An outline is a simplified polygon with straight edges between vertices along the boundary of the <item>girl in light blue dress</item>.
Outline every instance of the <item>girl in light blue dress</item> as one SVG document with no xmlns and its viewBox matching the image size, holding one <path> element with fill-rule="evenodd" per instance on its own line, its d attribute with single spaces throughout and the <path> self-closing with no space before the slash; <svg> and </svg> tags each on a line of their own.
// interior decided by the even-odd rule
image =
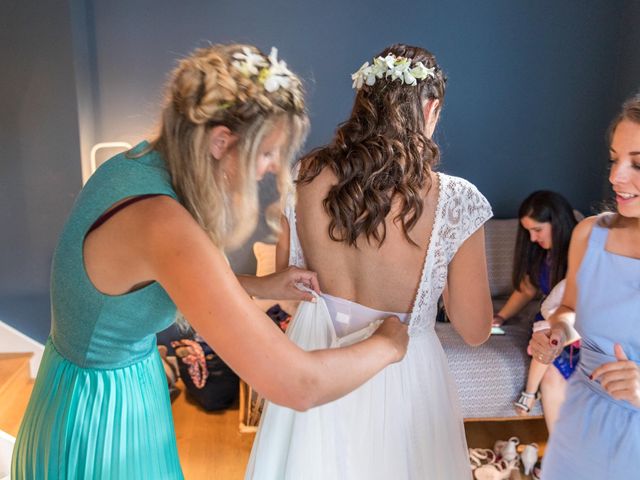
<svg viewBox="0 0 640 480">
<path fill-rule="evenodd" d="M 531 346 L 534 356 L 545 363 L 551 362 L 563 346 L 567 327 L 575 319 L 575 326 L 582 338 L 581 358 L 576 372 L 569 381 L 566 399 L 548 444 L 542 467 L 542 480 L 639 478 L 640 474 L 640 95 L 625 103 L 621 113 L 613 122 L 610 132 L 611 169 L 609 179 L 616 197 L 617 212 L 586 219 L 575 228 L 570 248 L 567 284 L 562 305 L 551 318 L 552 330 L 546 335 L 542 333 L 534 335 Z"/>
</svg>

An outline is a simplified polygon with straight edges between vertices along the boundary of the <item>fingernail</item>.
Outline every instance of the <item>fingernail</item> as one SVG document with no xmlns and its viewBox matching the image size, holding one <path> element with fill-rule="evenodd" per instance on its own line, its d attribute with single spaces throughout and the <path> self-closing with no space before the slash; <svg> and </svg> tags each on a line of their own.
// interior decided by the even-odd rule
<svg viewBox="0 0 640 480">
<path fill-rule="evenodd" d="M 312 297 L 310 301 L 312 302 L 310 303 L 315 303 L 317 302 L 317 298 L 316 297 Z"/>
<path fill-rule="evenodd" d="M 556 339 L 552 339 L 554 340 L 551 340 L 552 345 L 556 346 L 558 345 L 558 341 Z"/>
</svg>

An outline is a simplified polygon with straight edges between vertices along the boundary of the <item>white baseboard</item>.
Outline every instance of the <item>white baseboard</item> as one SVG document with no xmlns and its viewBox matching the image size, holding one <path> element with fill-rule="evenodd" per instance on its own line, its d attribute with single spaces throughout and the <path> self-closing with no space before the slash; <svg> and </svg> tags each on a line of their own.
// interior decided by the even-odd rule
<svg viewBox="0 0 640 480">
<path fill-rule="evenodd" d="M 35 378 L 41 361 L 45 346 L 27 336 L 0 320 L 0 353 L 32 353 L 33 355 L 30 360 L 30 372 L 31 378 Z"/>
<path fill-rule="evenodd" d="M 14 445 L 15 443 L 15 438 L 4 431 L 0 430 L 0 480 L 10 480 L 11 459 Z"/>
</svg>

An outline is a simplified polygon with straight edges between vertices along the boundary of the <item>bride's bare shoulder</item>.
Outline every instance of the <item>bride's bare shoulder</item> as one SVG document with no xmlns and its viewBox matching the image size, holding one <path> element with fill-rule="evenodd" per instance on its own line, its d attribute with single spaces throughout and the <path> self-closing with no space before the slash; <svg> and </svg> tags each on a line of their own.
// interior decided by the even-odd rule
<svg viewBox="0 0 640 480">
<path fill-rule="evenodd" d="M 298 180 L 296 184 L 298 195 L 303 194 L 311 194 L 328 191 L 334 185 L 338 183 L 338 179 L 329 165 L 320 165 L 315 162 L 315 158 L 311 156 L 304 159 L 300 162 Z"/>
</svg>

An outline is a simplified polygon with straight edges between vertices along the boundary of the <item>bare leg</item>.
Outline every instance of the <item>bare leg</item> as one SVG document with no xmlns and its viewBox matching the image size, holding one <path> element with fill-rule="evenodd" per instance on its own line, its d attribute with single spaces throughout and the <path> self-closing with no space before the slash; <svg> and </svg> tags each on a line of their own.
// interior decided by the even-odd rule
<svg viewBox="0 0 640 480">
<path fill-rule="evenodd" d="M 537 393 L 543 380 L 543 378 L 549 367 L 549 365 L 544 364 L 534 359 L 531 359 L 526 388 L 525 392 L 534 394 Z"/>
<path fill-rule="evenodd" d="M 541 383 L 542 399 L 545 421 L 550 434 L 559 415 L 559 411 L 562 404 L 564 402 L 567 382 L 557 369 L 552 365 L 547 371 L 543 378 Z"/>
<path fill-rule="evenodd" d="M 518 399 L 514 404 L 515 409 L 517 414 L 521 416 L 527 416 L 533 408 L 537 400 L 537 396 L 539 388 L 548 366 L 532 359 L 530 365 L 525 390 L 520 395 Z"/>
</svg>

